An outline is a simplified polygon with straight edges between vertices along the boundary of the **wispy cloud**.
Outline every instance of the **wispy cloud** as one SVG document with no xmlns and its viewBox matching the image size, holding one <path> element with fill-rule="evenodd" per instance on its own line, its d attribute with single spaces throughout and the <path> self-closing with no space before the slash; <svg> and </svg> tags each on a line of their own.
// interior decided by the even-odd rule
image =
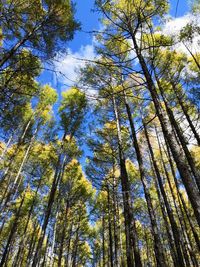
<svg viewBox="0 0 200 267">
<path fill-rule="evenodd" d="M 191 24 L 190 23 L 200 27 L 200 17 L 192 15 L 192 14 L 189 13 L 181 17 L 175 18 L 169 18 L 166 22 L 163 28 L 162 27 L 162 32 L 163 34 L 173 36 L 178 42 L 178 38 L 181 31 L 187 24 Z M 199 36 L 195 36 L 192 41 L 193 42 L 189 43 L 187 41 L 187 44 L 194 53 L 200 52 L 200 38 Z M 179 42 L 178 44 L 174 46 L 174 50 L 175 49 L 178 51 L 188 54 L 188 51 L 185 46 L 183 42 Z"/>
<path fill-rule="evenodd" d="M 181 17 L 175 18 L 172 17 L 168 18 L 162 30 L 164 34 L 169 35 L 175 35 L 180 32 L 183 27 L 186 26 L 187 23 L 191 22 L 191 14 L 188 14 Z"/>
<path fill-rule="evenodd" d="M 74 84 L 77 80 L 78 76 L 78 69 L 85 66 L 85 61 L 83 60 L 93 60 L 95 57 L 95 52 L 94 45 L 93 41 L 91 45 L 81 46 L 79 50 L 78 51 L 73 53 L 70 48 L 69 50 L 68 48 L 68 52 L 69 53 L 60 55 L 55 64 L 56 68 L 56 69 L 59 73 L 59 83 L 60 81 L 63 85 L 68 85 L 70 86 Z"/>
<path fill-rule="evenodd" d="M 96 39 L 93 37 L 90 44 L 85 46 L 81 46 L 79 50 L 73 53 L 72 50 L 68 49 L 68 53 L 60 55 L 55 64 L 56 69 L 59 73 L 58 78 L 59 78 L 59 82 L 63 85 L 62 88 L 66 89 L 67 86 L 72 86 L 78 79 L 78 69 L 84 67 L 85 63 L 84 59 L 85 60 L 92 60 L 96 57 L 95 53 L 95 49 Z M 161 31 L 163 34 L 173 36 L 174 38 L 178 37 L 179 33 L 183 28 L 185 26 L 189 23 L 194 23 L 200 27 L 200 17 L 194 16 L 191 14 L 187 14 L 177 18 L 170 17 L 172 18 L 167 19 Z M 200 51 L 200 37 L 196 36 L 193 40 L 192 44 L 190 44 L 190 49 L 195 53 Z M 174 46 L 174 49 L 181 52 L 188 53 L 186 48 L 183 43 L 179 42 L 178 44 Z M 135 55 L 134 51 L 130 54 L 133 59 Z M 137 61 L 134 63 L 137 64 Z"/>
</svg>

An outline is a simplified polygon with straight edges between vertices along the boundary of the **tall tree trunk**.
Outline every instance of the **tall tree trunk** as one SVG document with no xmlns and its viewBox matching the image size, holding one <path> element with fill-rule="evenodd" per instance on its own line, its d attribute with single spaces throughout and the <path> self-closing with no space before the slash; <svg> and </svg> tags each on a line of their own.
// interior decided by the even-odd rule
<svg viewBox="0 0 200 267">
<path fill-rule="evenodd" d="M 15 151 L 15 154 L 14 152 L 9 160 L 8 166 L 7 166 L 6 170 L 3 175 L 0 182 L 0 186 L 2 186 L 3 181 L 4 182 L 8 175 L 13 162 L 14 162 L 16 156 L 19 151 L 21 145 L 24 141 L 24 139 L 29 128 L 33 117 L 35 113 L 35 110 L 28 120 L 25 124 L 23 128 L 23 130 L 20 137 L 19 137 Z M 10 183 L 9 181 L 10 181 L 12 177 L 11 178 L 11 174 L 9 177 L 8 184 L 4 192 L 3 196 L 1 200 L 1 206 L 3 201 L 3 199 L 5 203 L 5 196 L 7 195 Z M 35 136 L 37 132 L 36 130 L 35 134 Z M 33 138 L 31 138 L 30 143 L 32 139 Z"/>
<path fill-rule="evenodd" d="M 175 197 L 173 188 L 169 175 L 168 171 L 166 168 L 166 166 L 163 158 L 163 154 L 161 146 L 160 141 L 158 134 L 157 129 L 155 128 L 157 140 L 158 142 L 160 153 L 162 166 L 164 170 L 165 177 L 167 178 L 167 182 L 169 186 L 170 191 L 173 201 L 173 205 L 174 205 L 178 220 L 181 227 L 182 232 L 182 234 L 180 230 L 181 247 L 185 257 L 185 259 L 187 266 L 190 266 L 190 262 L 187 249 L 187 242 L 185 239 L 185 229 L 183 219 L 184 215 L 179 213 L 181 212 L 180 211 L 176 203 L 176 197 Z M 182 245 L 183 244 L 185 245 Z"/>
<path fill-rule="evenodd" d="M 2 205 L 1 209 L 4 210 L 9 202 L 15 198 L 15 194 L 17 190 L 16 186 L 18 183 L 19 178 L 20 176 L 25 163 L 26 162 L 31 148 L 36 137 L 37 133 L 39 129 L 39 125 L 38 125 L 35 131 L 32 136 L 29 144 L 24 155 L 18 171 L 14 181 L 11 187 L 9 192 L 8 192 L 6 197 L 4 203 L 2 203 Z M 13 194 L 13 198 L 12 196 Z"/>
<path fill-rule="evenodd" d="M 114 244 L 115 250 L 114 248 L 115 254 L 115 262 L 114 266 L 117 267 L 119 267 L 119 257 L 120 259 L 119 250 L 119 223 L 117 213 L 117 196 L 118 198 L 117 186 L 115 174 L 115 164 L 113 161 L 113 185 L 112 189 L 113 205 L 113 221 L 114 239 Z"/>
<path fill-rule="evenodd" d="M 199 57 L 196 57 L 192 51 L 184 41 L 183 42 L 183 43 L 185 47 L 189 53 L 192 57 L 195 63 L 199 70 L 200 72 L 200 64 L 198 58 Z"/>
<path fill-rule="evenodd" d="M 138 46 L 134 32 L 131 26 L 129 28 L 135 51 L 143 72 L 146 80 L 147 86 L 152 98 L 156 112 L 160 122 L 162 129 L 164 135 L 168 142 L 174 159 L 176 163 L 184 185 L 186 189 L 189 198 L 199 225 L 200 225 L 200 195 L 197 187 L 191 176 L 190 172 L 186 164 L 186 160 L 182 152 L 177 144 L 176 140 L 171 127 L 168 122 L 168 119 L 163 109 L 160 104 L 158 95 L 155 88 L 154 83 L 140 49 Z"/>
<path fill-rule="evenodd" d="M 26 235 L 28 227 L 31 217 L 32 214 L 37 200 L 38 191 L 40 187 L 42 181 L 42 177 L 41 177 L 36 190 L 33 202 L 32 203 L 30 210 L 29 208 L 28 216 L 23 233 L 21 239 L 20 243 L 19 244 L 19 248 L 17 253 L 15 263 L 14 261 L 13 267 L 18 267 L 19 265 L 19 263 L 21 258 L 21 254 L 23 255 L 24 246 L 25 246 Z"/>
<path fill-rule="evenodd" d="M 54 200 L 57 188 L 58 188 L 58 184 L 59 184 L 62 177 L 66 162 L 66 155 L 62 156 L 60 153 L 56 167 L 55 173 L 49 196 L 47 208 L 45 212 L 44 223 L 43 221 L 42 229 L 42 233 L 40 237 L 38 242 L 37 247 L 32 264 L 32 267 L 36 267 L 38 262 L 39 257 L 41 252 L 41 249 L 43 242 L 45 236 L 46 230 L 51 212 L 53 204 L 54 204 Z M 63 137 L 63 143 L 65 138 L 65 133 Z M 61 150 L 63 146 L 63 144 L 62 143 Z M 63 159 L 61 163 L 61 158 L 63 158 Z"/>
<path fill-rule="evenodd" d="M 111 206 L 110 191 L 108 184 L 106 185 L 107 193 L 107 197 L 108 213 L 108 222 L 109 238 L 109 246 L 110 262 L 110 266 L 113 267 L 114 267 L 114 266 L 113 262 L 114 264 L 113 246 L 113 239 L 112 230 L 111 213 Z"/>
<path fill-rule="evenodd" d="M 173 204 L 175 208 L 180 225 L 182 230 L 182 234 L 184 242 L 187 245 L 182 245 L 182 249 L 185 256 L 189 251 L 190 257 L 191 259 L 194 265 L 194 266 L 198 266 L 196 257 L 195 252 L 195 250 L 193 242 L 191 239 L 190 234 L 188 234 L 188 227 L 187 223 L 185 219 L 185 215 L 182 209 L 181 204 L 179 199 L 179 195 L 177 195 L 179 206 L 178 208 L 177 204 L 177 200 L 175 196 L 175 193 L 173 189 L 172 183 L 170 179 L 169 174 L 166 168 L 165 162 L 164 162 L 162 150 L 159 138 L 157 133 L 157 137 L 159 145 L 159 146 L 161 153 L 161 159 L 166 177 L 168 182 L 169 186 L 173 201 Z M 189 256 L 187 265 L 189 266 Z"/>
<path fill-rule="evenodd" d="M 53 265 L 54 254 L 55 242 L 57 226 L 58 210 L 58 206 L 57 208 L 57 213 L 56 211 L 55 221 L 53 229 L 53 236 L 51 249 L 50 252 L 51 250 L 50 258 L 49 267 L 52 267 Z"/>
<path fill-rule="evenodd" d="M 66 263 L 66 267 L 69 267 L 70 266 L 69 262 L 70 263 L 69 257 L 70 253 L 70 248 L 72 236 L 72 228 L 73 226 L 72 221 L 70 227 L 68 234 L 69 232 L 68 237 L 69 235 L 67 247 Z"/>
<path fill-rule="evenodd" d="M 136 133 L 135 126 L 132 117 L 130 108 L 127 99 L 125 91 L 124 92 L 124 99 L 127 113 L 129 121 L 132 137 L 133 145 L 135 149 L 136 154 L 139 167 L 140 174 L 140 178 L 142 182 L 143 187 L 147 204 L 149 214 L 151 222 L 151 227 L 152 233 L 154 240 L 154 244 L 155 254 L 157 262 L 157 266 L 163 267 L 166 266 L 165 258 L 164 255 L 161 241 L 159 236 L 157 223 L 156 218 L 156 217 L 153 206 L 150 193 L 148 188 L 148 184 L 146 178 L 142 155 L 141 152 L 137 138 Z"/>
<path fill-rule="evenodd" d="M 113 95 L 113 105 L 115 116 L 117 126 L 118 144 L 119 158 L 120 170 L 121 182 L 123 198 L 124 210 L 125 225 L 126 245 L 127 267 L 132 267 L 134 266 L 134 262 L 135 261 L 135 265 L 139 267 L 142 267 L 142 263 L 138 247 L 138 238 L 136 229 L 135 224 L 135 220 L 133 216 L 132 205 L 131 201 L 130 188 L 129 180 L 126 168 L 126 165 L 122 146 L 122 142 L 121 129 L 120 123 L 119 116 L 116 104 L 115 98 Z M 134 251 L 134 260 L 133 262 L 133 253 Z"/>
<path fill-rule="evenodd" d="M 172 229 L 173 234 L 177 252 L 177 257 L 179 264 L 180 267 L 184 267 L 185 265 L 184 259 L 181 248 L 180 243 L 181 245 L 181 240 L 179 232 L 179 229 L 176 223 L 174 216 L 173 217 L 173 212 L 168 202 L 167 196 L 163 185 L 162 180 L 158 166 L 154 156 L 154 153 L 151 145 L 145 123 L 143 125 L 147 142 L 148 144 L 149 151 L 151 156 L 154 168 L 158 181 L 159 186 L 163 197 L 167 212 L 170 222 Z"/>
<path fill-rule="evenodd" d="M 34 225 L 32 233 L 32 237 L 30 243 L 28 251 L 28 255 L 27 255 L 25 263 L 25 267 L 29 267 L 31 266 L 31 262 L 33 258 L 33 254 L 36 246 L 37 240 L 38 236 L 39 238 L 40 232 L 40 225 L 38 225 L 38 222 L 36 218 Z M 22 259 L 21 262 L 22 264 Z"/>
<path fill-rule="evenodd" d="M 106 266 L 105 253 L 105 216 L 103 212 L 102 221 L 102 250 L 103 256 L 102 254 L 103 258 L 103 266 Z"/>
<path fill-rule="evenodd" d="M 75 235 L 74 246 L 73 251 L 72 255 L 73 253 L 72 262 L 72 267 L 76 267 L 77 254 L 78 250 L 79 235 L 80 223 L 80 219 L 81 219 L 79 215 L 78 226 L 76 230 Z"/>
<path fill-rule="evenodd" d="M 170 247 L 170 252 L 172 257 L 173 263 L 174 261 L 174 266 L 178 266 L 179 265 L 177 255 L 176 250 L 173 239 L 171 232 L 171 229 L 168 222 L 167 218 L 167 214 L 165 208 L 165 206 L 163 202 L 162 195 L 161 195 L 158 183 L 156 179 L 156 175 L 154 169 L 153 164 L 150 153 L 149 152 L 149 157 L 151 165 L 152 173 L 153 171 L 154 182 L 156 190 L 158 197 L 159 202 L 162 214 L 164 222 Z"/>
<path fill-rule="evenodd" d="M 196 138 L 198 144 L 200 147 L 200 137 L 190 117 L 187 109 L 181 95 L 179 93 L 174 82 L 172 80 L 171 85 L 172 83 L 172 87 L 174 91 L 174 93 L 175 93 L 178 100 L 178 102 L 183 112 L 193 133 L 195 138 Z"/>
<path fill-rule="evenodd" d="M 4 267 L 2 266 L 6 263 L 5 262 L 9 248 L 11 244 L 12 240 L 17 228 L 20 216 L 21 211 L 25 198 L 25 192 L 20 203 L 20 205 L 18 209 L 14 218 L 13 224 L 12 224 L 9 236 L 4 250 L 0 264 L 0 267 Z"/>
<path fill-rule="evenodd" d="M 178 197 L 180 207 L 183 206 L 184 211 L 187 217 L 189 223 L 195 240 L 198 248 L 200 252 L 200 242 L 198 234 L 197 234 L 193 220 L 191 219 L 191 215 L 189 214 L 188 209 L 185 202 L 184 198 L 181 192 L 180 191 L 178 183 L 176 176 L 176 174 L 172 160 L 170 156 L 170 152 L 167 144 L 166 142 L 167 147 L 167 151 L 165 151 L 165 153 L 168 158 L 170 165 L 171 170 L 176 187 L 178 195 L 179 199 Z"/>
<path fill-rule="evenodd" d="M 62 258 L 63 254 L 64 242 L 66 233 L 66 229 L 68 217 L 69 209 L 69 200 L 67 200 L 66 205 L 65 214 L 64 219 L 62 232 L 61 239 L 60 247 L 59 251 L 58 260 L 58 267 L 61 267 L 62 265 Z"/>
<path fill-rule="evenodd" d="M 46 263 L 47 254 L 48 250 L 49 241 L 50 237 L 50 231 L 47 238 L 46 245 L 44 251 L 43 261 L 42 262 L 41 267 L 45 267 Z"/>
<path fill-rule="evenodd" d="M 13 133 L 8 140 L 0 156 L 0 160 L 1 162 L 4 158 L 4 154 L 5 155 L 9 147 L 14 135 L 14 133 Z"/>
<path fill-rule="evenodd" d="M 164 94 L 163 88 L 162 87 L 158 79 L 157 80 L 158 85 L 162 96 L 170 121 L 174 128 L 179 139 L 185 154 L 190 167 L 195 179 L 197 185 L 200 191 L 200 174 L 198 170 L 196 169 L 194 161 L 187 146 L 185 138 L 180 127 L 177 123 L 172 110 L 170 108 L 167 100 Z"/>
</svg>

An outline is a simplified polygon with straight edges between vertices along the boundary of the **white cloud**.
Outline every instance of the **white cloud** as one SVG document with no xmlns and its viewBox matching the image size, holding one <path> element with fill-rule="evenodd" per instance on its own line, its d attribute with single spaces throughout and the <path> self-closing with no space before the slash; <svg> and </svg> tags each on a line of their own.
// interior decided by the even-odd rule
<svg viewBox="0 0 200 267">
<path fill-rule="evenodd" d="M 96 57 L 94 47 L 97 42 L 94 36 L 90 44 L 85 46 L 81 46 L 79 50 L 75 52 L 69 49 L 67 54 L 63 54 L 58 58 L 56 64 L 55 62 L 56 70 L 60 73 L 58 74 L 59 82 L 63 84 L 62 88 L 66 89 L 67 86 L 71 86 L 77 81 L 78 77 L 78 69 L 85 66 L 85 60 L 92 60 Z M 167 19 L 161 31 L 163 34 L 168 35 L 174 36 L 176 38 L 180 32 L 183 27 L 188 23 L 193 22 L 200 27 L 200 17 L 194 16 L 191 14 L 186 14 L 186 15 L 176 18 L 171 17 Z M 200 52 L 200 37 L 196 36 L 198 37 L 194 37 L 192 46 L 190 46 L 193 52 Z M 188 52 L 183 43 L 179 43 L 173 47 L 175 50 L 187 53 Z M 135 57 L 135 52 L 133 51 L 130 56 L 133 58 Z M 139 62 L 135 59 L 135 66 Z M 100 31 L 103 31 L 103 28 L 100 28 Z M 94 95 L 96 95 L 94 91 Z"/>
<path fill-rule="evenodd" d="M 56 69 L 59 73 L 59 80 L 63 85 L 64 86 L 68 85 L 70 86 L 74 84 L 77 80 L 78 76 L 78 69 L 85 66 L 85 61 L 83 60 L 93 60 L 95 57 L 94 45 L 93 41 L 91 45 L 81 46 L 79 50 L 79 51 L 73 53 L 70 49 L 68 49 L 68 53 L 60 55 L 55 64 L 56 68 Z"/>
<path fill-rule="evenodd" d="M 188 14 L 181 17 L 175 18 L 172 18 L 174 17 L 168 19 L 162 30 L 163 33 L 167 35 L 174 35 L 178 33 L 184 26 L 191 21 L 191 14 Z"/>
<path fill-rule="evenodd" d="M 199 16 L 195 16 L 189 13 L 181 17 L 175 18 L 173 18 L 173 17 L 167 20 L 163 28 L 162 27 L 162 32 L 163 34 L 173 36 L 176 40 L 176 37 L 178 37 L 181 30 L 189 23 L 191 23 L 195 25 L 200 27 L 200 18 Z M 187 43 L 187 44 L 189 47 L 193 52 L 193 53 L 200 52 L 200 47 L 199 42 L 200 44 L 200 38 L 199 36 L 195 36 L 193 39 L 192 44 Z M 182 42 L 180 42 L 173 48 L 179 51 L 183 52 L 187 54 L 189 53 L 185 46 Z"/>
<path fill-rule="evenodd" d="M 95 46 L 96 42 L 95 38 L 93 38 L 92 43 L 85 46 L 81 46 L 79 50 L 73 53 L 71 49 L 68 49 L 68 53 L 60 55 L 58 59 L 56 59 L 55 66 L 57 73 L 56 78 L 61 84 L 61 92 L 67 89 L 71 86 L 72 86 L 77 82 L 78 84 L 79 76 L 79 69 L 84 67 L 88 59 L 89 60 L 93 60 L 98 58 L 98 57 L 95 53 Z M 88 98 L 91 102 L 91 103 L 95 103 L 98 93 L 97 91 L 92 88 L 85 88 L 82 84 L 81 87 L 85 91 Z"/>
</svg>

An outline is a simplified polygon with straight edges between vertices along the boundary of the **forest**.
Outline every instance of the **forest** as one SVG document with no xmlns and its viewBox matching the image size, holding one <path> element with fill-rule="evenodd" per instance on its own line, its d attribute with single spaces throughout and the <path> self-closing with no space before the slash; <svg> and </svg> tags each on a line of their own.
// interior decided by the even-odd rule
<svg viewBox="0 0 200 267">
<path fill-rule="evenodd" d="M 93 11 L 99 16 L 100 29 L 90 33 L 95 41 L 95 59 L 85 59 L 83 64 L 76 70 L 78 78 L 70 88 L 66 87 L 61 93 L 49 83 L 44 83 L 40 77 L 57 59 L 59 54 L 67 52 L 67 47 L 77 32 L 81 31 L 81 24 L 76 14 L 76 1 L 64 0 L 0 0 L 0 267 L 200 267 L 200 85 L 200 24 L 198 18 L 200 14 L 200 0 L 191 0 L 189 6 L 190 21 L 176 34 L 167 34 L 163 29 L 165 20 L 170 14 L 170 0 L 96 0 Z M 177 3 L 176 9 L 180 8 L 182 1 L 172 1 Z"/>
</svg>

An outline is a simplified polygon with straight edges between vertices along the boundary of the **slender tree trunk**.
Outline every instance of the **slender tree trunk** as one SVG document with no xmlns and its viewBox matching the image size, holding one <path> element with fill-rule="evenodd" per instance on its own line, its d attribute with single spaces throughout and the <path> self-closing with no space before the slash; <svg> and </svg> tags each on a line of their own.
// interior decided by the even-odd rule
<svg viewBox="0 0 200 267">
<path fill-rule="evenodd" d="M 34 117 L 35 112 L 35 110 L 31 117 L 26 123 L 20 137 L 19 137 L 16 148 L 15 153 L 13 153 L 13 154 L 9 160 L 9 162 L 5 172 L 2 177 L 0 182 L 0 186 L 2 186 L 3 181 L 4 182 L 8 175 L 13 162 L 14 162 L 14 160 L 19 150 L 21 145 L 23 142 L 27 132 L 30 126 L 32 119 L 33 115 Z M 6 195 L 9 188 L 9 183 L 8 181 L 8 185 L 4 193 L 4 196 L 1 201 L 2 204 L 2 200 L 6 199 L 5 198 L 5 194 Z M 11 174 L 9 179 L 10 180 L 11 178 Z"/>
<path fill-rule="evenodd" d="M 166 176 L 170 191 L 173 201 L 174 206 L 175 208 L 179 223 L 181 227 L 182 233 L 182 235 L 180 231 L 181 246 L 185 259 L 187 267 L 188 266 L 190 266 L 190 262 L 187 249 L 187 243 L 184 237 L 185 233 L 185 229 L 184 225 L 183 220 L 184 215 L 179 213 L 181 212 L 180 211 L 177 206 L 176 201 L 176 197 L 175 197 L 173 189 L 169 175 L 164 162 L 162 150 L 160 142 L 158 135 L 157 129 L 155 127 L 156 133 L 156 135 L 159 147 L 160 152 L 161 160 L 165 175 Z"/>
<path fill-rule="evenodd" d="M 195 179 L 197 185 L 200 191 L 200 175 L 198 170 L 196 169 L 194 161 L 191 155 L 186 143 L 185 138 L 178 124 L 177 123 L 172 110 L 171 110 L 165 97 L 163 89 L 158 79 L 157 80 L 158 86 L 165 104 L 166 109 L 170 120 L 174 128 L 179 139 L 185 154 L 190 167 Z"/>
<path fill-rule="evenodd" d="M 36 137 L 37 133 L 39 129 L 39 124 L 35 131 L 33 135 L 27 148 L 22 161 L 21 163 L 18 171 L 14 181 L 11 187 L 10 192 L 8 192 L 6 197 L 4 203 L 2 203 L 2 209 L 3 211 L 6 207 L 6 206 L 9 202 L 9 201 L 13 199 L 14 199 L 15 195 L 14 195 L 17 190 L 16 186 L 18 182 L 20 176 L 25 163 L 26 162 L 31 148 Z M 11 199 L 11 197 L 13 194 L 13 198 Z"/>
<path fill-rule="evenodd" d="M 41 267 L 45 267 L 46 263 L 47 254 L 48 250 L 49 241 L 50 235 L 50 231 L 47 238 L 46 245 L 44 251 L 44 255 L 43 260 L 41 266 Z"/>
<path fill-rule="evenodd" d="M 4 156 L 6 153 L 13 138 L 13 134 L 14 135 L 13 133 L 8 140 L 0 156 L 0 161 L 3 160 Z"/>
<path fill-rule="evenodd" d="M 66 157 L 65 155 L 61 164 L 61 155 L 60 153 L 57 164 L 53 181 L 50 192 L 48 202 L 47 208 L 45 212 L 44 223 L 43 221 L 42 229 L 42 233 L 40 237 L 38 242 L 37 247 L 32 264 L 32 267 L 36 267 L 38 262 L 39 257 L 41 252 L 41 249 L 43 242 L 45 236 L 46 230 L 51 212 L 54 201 L 56 191 L 59 183 L 62 177 L 65 166 Z"/>
<path fill-rule="evenodd" d="M 125 90 L 124 92 L 124 99 L 127 113 L 131 130 L 132 136 L 133 145 L 135 149 L 138 163 L 140 172 L 140 176 L 142 183 L 145 195 L 145 197 L 147 204 L 149 215 L 150 216 L 152 233 L 154 240 L 154 244 L 155 254 L 157 262 L 157 266 L 163 267 L 166 266 L 165 258 L 164 255 L 161 241 L 159 236 L 157 223 L 156 218 L 156 217 L 152 203 L 151 197 L 149 192 L 148 185 L 145 174 L 145 170 L 142 156 L 138 142 L 136 134 L 136 132 L 129 105 L 126 97 Z"/>
<path fill-rule="evenodd" d="M 108 221 L 109 237 L 109 246 L 110 262 L 110 266 L 113 267 L 114 267 L 114 266 L 113 262 L 114 264 L 113 246 L 113 239 L 112 230 L 111 213 L 111 207 L 110 190 L 108 185 L 106 186 L 107 190 L 107 195 L 108 211 Z"/>
<path fill-rule="evenodd" d="M 70 259 L 69 261 L 70 256 L 69 258 L 70 253 L 70 249 L 72 236 L 72 229 L 73 225 L 71 221 L 71 223 L 70 228 L 68 232 L 68 241 L 66 255 L 67 253 L 66 258 L 65 267 L 69 267 L 70 265 Z"/>
<path fill-rule="evenodd" d="M 21 255 L 21 254 L 23 255 L 24 246 L 25 246 L 26 235 L 28 227 L 31 217 L 32 214 L 36 203 L 38 192 L 39 189 L 42 181 L 42 179 L 41 177 L 37 187 L 35 194 L 34 199 L 32 203 L 31 208 L 29 210 L 28 216 L 23 233 L 21 239 L 19 246 L 19 248 L 17 253 L 15 263 L 14 261 L 13 267 L 17 267 L 20 265 L 18 265 L 20 261 Z"/>
<path fill-rule="evenodd" d="M 81 219 L 79 215 L 78 226 L 76 230 L 75 237 L 74 245 L 73 254 L 72 263 L 72 267 L 76 267 L 77 254 L 78 250 L 79 235 L 80 223 L 80 219 Z"/>
<path fill-rule="evenodd" d="M 26 256 L 25 267 L 30 267 L 31 265 L 31 263 L 33 259 L 35 249 L 37 244 L 37 240 L 41 233 L 40 230 L 40 225 L 38 225 L 38 221 L 36 221 L 33 233 L 32 232 L 32 236 L 29 248 L 27 258 Z M 22 264 L 22 261 L 21 262 Z"/>
<path fill-rule="evenodd" d="M 176 199 L 172 184 L 167 170 L 165 164 L 161 147 L 160 141 L 157 133 L 158 144 L 159 142 L 159 147 L 161 154 L 161 158 L 164 170 L 169 186 L 173 201 L 173 204 L 175 208 L 177 215 L 182 231 L 182 238 L 184 242 L 181 243 L 184 244 L 184 243 L 187 245 L 182 245 L 182 249 L 185 256 L 186 254 L 187 260 L 187 266 L 189 266 L 190 265 L 189 256 L 187 257 L 188 251 L 191 259 L 195 267 L 196 265 L 197 267 L 197 262 L 195 253 L 193 252 L 195 251 L 192 240 L 191 239 L 189 234 L 188 236 L 187 229 L 188 229 L 187 224 L 185 219 L 185 215 L 182 209 L 181 204 L 179 200 L 179 196 L 177 195 L 178 200 L 179 204 L 179 208 L 177 205 L 177 199 Z"/>
<path fill-rule="evenodd" d="M 152 98 L 156 112 L 160 122 L 162 129 L 164 135 L 168 142 L 174 159 L 176 163 L 184 185 L 191 203 L 194 210 L 195 215 L 200 226 L 200 195 L 197 187 L 195 183 L 191 177 L 190 172 L 186 164 L 186 160 L 175 139 L 172 129 L 169 124 L 165 113 L 159 102 L 159 98 L 154 85 L 154 82 L 150 74 L 140 49 L 139 49 L 134 32 L 130 25 L 130 34 L 133 42 L 134 48 L 140 64 L 146 80 L 147 86 Z"/>
<path fill-rule="evenodd" d="M 119 116 L 114 95 L 113 97 L 113 105 L 116 121 L 117 126 L 118 142 L 119 159 L 120 163 L 120 170 L 121 182 L 123 198 L 124 208 L 125 227 L 126 241 L 127 266 L 128 267 L 132 267 L 134 266 L 134 262 L 135 261 L 135 265 L 138 267 L 142 267 L 142 264 L 140 255 L 138 247 L 138 240 L 137 233 L 135 225 L 135 220 L 133 216 L 132 206 L 131 199 L 130 191 L 130 187 L 126 166 L 122 145 L 121 128 L 120 123 Z M 133 251 L 134 253 L 134 261 L 133 262 Z"/>
<path fill-rule="evenodd" d="M 103 212 L 102 221 L 102 246 L 103 260 L 103 266 L 106 266 L 105 253 L 105 216 Z"/>
<path fill-rule="evenodd" d="M 178 227 L 174 218 L 172 209 L 171 208 L 168 202 L 168 201 L 165 190 L 163 186 L 162 180 L 158 166 L 156 162 L 151 144 L 149 138 L 145 124 L 143 124 L 145 132 L 145 134 L 148 145 L 149 150 L 152 160 L 155 171 L 160 189 L 163 196 L 164 201 L 168 215 L 171 225 L 175 243 L 177 252 L 179 265 L 180 267 L 184 267 L 185 265 L 184 259 L 180 245 L 181 244 L 181 240 Z"/>
<path fill-rule="evenodd" d="M 51 250 L 50 261 L 49 266 L 51 267 L 53 266 L 54 252 L 55 245 L 56 231 L 57 224 L 58 212 L 58 207 L 57 210 L 55 218 L 55 221 L 53 229 L 53 236 Z"/>
<path fill-rule="evenodd" d="M 120 259 L 119 250 L 119 230 L 118 232 L 119 223 L 117 213 L 117 195 L 117 187 L 115 173 L 115 163 L 113 162 L 113 195 L 113 219 L 114 237 L 115 255 L 115 267 L 120 267 L 119 264 L 119 257 Z"/>
<path fill-rule="evenodd" d="M 6 263 L 5 262 L 7 255 L 10 246 L 14 235 L 16 231 L 16 229 L 18 225 L 19 220 L 21 211 L 25 198 L 25 192 L 20 203 L 20 205 L 17 211 L 12 225 L 11 228 L 9 236 L 4 250 L 0 264 L 0 267 L 4 267 L 2 266 Z"/>
<path fill-rule="evenodd" d="M 68 217 L 69 209 L 69 200 L 67 200 L 65 213 L 63 227 L 62 231 L 61 240 L 59 252 L 58 259 L 58 267 L 61 267 L 62 265 L 62 258 L 63 254 L 64 242 L 66 233 L 66 229 Z"/>
<path fill-rule="evenodd" d="M 188 213 L 188 209 L 185 202 L 184 198 L 181 192 L 180 191 L 174 168 L 172 160 L 170 156 L 170 152 L 167 144 L 166 143 L 167 147 L 167 151 L 165 151 L 166 154 L 168 158 L 170 165 L 171 170 L 176 187 L 179 199 L 179 202 L 180 208 L 182 203 L 184 211 L 187 217 L 189 223 L 195 240 L 198 248 L 200 252 L 200 242 L 198 234 L 197 234 L 193 220 L 191 218 L 190 214 Z M 180 200 L 181 202 L 180 204 Z"/>
<path fill-rule="evenodd" d="M 161 194 L 159 188 L 158 183 L 156 179 L 156 176 L 153 165 L 151 158 L 151 155 L 149 155 L 149 158 L 151 163 L 151 167 L 153 174 L 154 178 L 154 182 L 156 190 L 158 197 L 159 202 L 161 209 L 162 214 L 167 234 L 170 247 L 170 250 L 173 262 L 174 262 L 174 266 L 179 266 L 176 250 L 173 239 L 171 232 L 171 230 L 167 219 L 167 215 Z"/>
<path fill-rule="evenodd" d="M 119 223 L 118 226 L 119 235 L 119 239 L 120 253 L 121 251 L 120 256 L 120 267 L 123 266 L 127 265 L 126 264 L 126 260 L 125 259 L 123 247 L 122 232 L 120 220 L 120 206 L 119 199 L 121 198 L 117 198 L 116 205 L 117 205 L 116 209 L 117 207 L 117 219 Z"/>
<path fill-rule="evenodd" d="M 200 64 L 198 60 L 198 57 L 197 59 L 191 50 L 186 44 L 183 40 L 183 43 L 185 47 L 192 57 L 195 63 L 199 70 L 200 72 Z"/>
<path fill-rule="evenodd" d="M 176 86 L 174 82 L 171 82 L 172 86 L 173 89 L 175 93 L 178 100 L 178 102 L 183 112 L 193 133 L 195 138 L 196 138 L 198 144 L 200 147 L 200 137 L 188 113 L 188 111 L 181 96 L 178 92 Z"/>
<path fill-rule="evenodd" d="M 161 206 L 161 209 L 166 230 L 167 234 L 170 247 L 170 252 L 172 257 L 173 263 L 174 261 L 174 266 L 179 266 L 179 262 L 177 257 L 176 250 L 173 239 L 171 232 L 171 231 L 167 218 L 167 213 L 166 213 L 164 204 L 161 198 L 160 192 L 158 186 L 157 181 L 155 181 L 156 185 L 156 189 L 158 196 L 159 201 Z"/>
</svg>

